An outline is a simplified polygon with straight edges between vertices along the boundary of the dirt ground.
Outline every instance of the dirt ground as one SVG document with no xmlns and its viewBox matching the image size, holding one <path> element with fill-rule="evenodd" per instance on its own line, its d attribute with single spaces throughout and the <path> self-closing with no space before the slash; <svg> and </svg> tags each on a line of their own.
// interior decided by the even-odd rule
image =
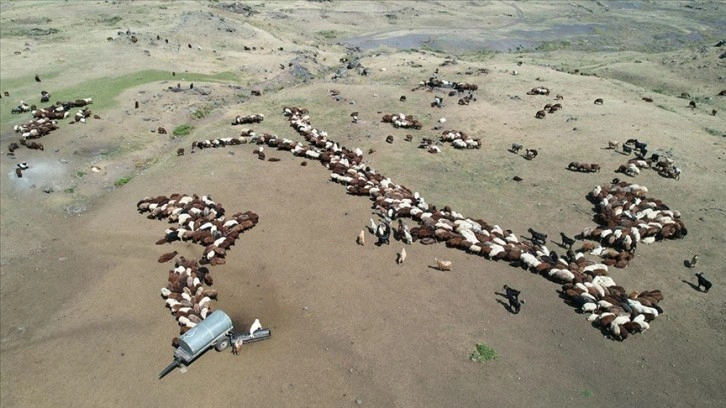
<svg viewBox="0 0 726 408">
<path fill-rule="evenodd" d="M 726 389 L 722 373 L 726 358 L 726 267 L 726 188 L 726 98 L 717 94 L 726 88 L 723 37 L 726 8 L 721 2 L 343 2 L 4 1 L 0 3 L 0 90 L 9 92 L 0 101 L 0 407 L 218 405 L 420 407 L 527 406 L 598 407 L 610 405 L 689 407 L 723 407 Z M 609 339 L 557 295 L 559 285 L 533 273 L 438 244 L 406 246 L 407 262 L 395 264 L 403 242 L 377 247 L 371 234 L 362 248 L 354 240 L 374 216 L 369 198 L 349 195 L 321 164 L 269 149 L 280 162 L 258 161 L 249 144 L 190 152 L 193 140 L 238 136 L 241 127 L 230 126 L 236 115 L 263 113 L 266 120 L 249 128 L 301 141 L 280 111 L 290 104 L 309 108 L 312 124 L 343 146 L 362 149 L 369 166 L 426 197 L 426 201 L 512 230 L 526 240 L 528 227 L 548 233 L 554 250 L 560 231 L 571 236 L 594 224 L 586 193 L 616 176 L 648 187 L 649 195 L 680 211 L 689 233 L 684 239 L 640 245 L 629 268 L 609 270 L 615 282 L 630 290 L 663 290 L 662 313 L 646 331 L 620 342 Z M 228 313 L 242 331 L 256 318 L 272 330 L 272 339 L 244 346 L 240 355 L 213 351 L 158 381 L 158 374 L 171 360 L 178 327 L 159 293 L 173 264 L 158 264 L 157 257 L 172 250 L 194 259 L 204 248 L 189 242 L 155 246 L 169 224 L 139 215 L 135 204 L 145 196 L 206 193 L 229 212 L 252 211 L 260 215 L 259 225 L 242 234 L 222 265 L 211 268 L 219 298 L 213 306 Z M 12 128 L 31 119 L 31 113 L 10 114 L 22 100 L 39 106 L 40 90 L 50 91 L 53 101 L 93 97 L 93 114 L 84 124 L 60 120 L 59 129 L 41 138 L 43 152 L 22 147 L 8 156 L 8 145 L 20 137 Z M 647 141 L 650 152 L 670 156 L 682 170 L 680 180 L 667 179 L 648 169 L 633 179 L 613 171 L 629 157 L 606 147 L 609 140 Z M 460 130 L 482 138 L 481 150 L 457 150 L 446 143 L 438 155 L 416 148 L 422 137 L 439 138 L 438 119 L 447 118 L 442 128 Z M 475 101 L 464 107 L 445 90 L 412 90 L 436 72 L 440 79 L 478 84 Z M 505 284 L 521 290 L 526 303 L 518 316 L 508 313 L 495 294 Z M 380 120 L 383 113 L 411 113 L 425 124 L 421 130 L 395 129 Z M 474 363 L 469 357 L 479 342 L 496 350 L 496 360 Z M 537 120 L 534 115 L 557 94 L 563 95 L 562 110 Z M 565 170 L 570 161 L 599 163 L 600 173 L 578 173 Z M 506 150 L 514 142 L 540 151 L 531 162 Z M 714 282 L 708 294 L 693 289 L 697 270 Z M 434 270 L 434 257 L 453 261 L 452 272 Z M 550 88 L 550 96 L 526 95 L 536 85 Z M 695 253 L 702 256 L 695 271 L 684 265 Z M 429 106 L 435 95 L 445 98 L 442 109 Z M 30 166 L 19 179 L 14 170 L 21 161 Z M 193 127 L 188 135 L 173 135 L 182 124 Z"/>
</svg>

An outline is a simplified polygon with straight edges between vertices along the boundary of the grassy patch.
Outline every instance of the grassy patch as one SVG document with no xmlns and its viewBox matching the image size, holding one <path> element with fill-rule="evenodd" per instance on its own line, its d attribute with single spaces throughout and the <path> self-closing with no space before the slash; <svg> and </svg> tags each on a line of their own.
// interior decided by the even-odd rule
<svg viewBox="0 0 726 408">
<path fill-rule="evenodd" d="M 535 48 L 536 51 L 544 52 L 548 52 L 565 49 L 569 49 L 572 45 L 570 41 L 562 40 L 560 41 L 550 41 L 544 42 Z"/>
<path fill-rule="evenodd" d="M 476 362 L 487 361 L 497 359 L 497 355 L 496 351 L 487 345 L 483 343 L 478 343 L 476 346 L 476 351 L 472 352 L 470 356 L 471 360 Z"/>
<path fill-rule="evenodd" d="M 112 16 L 114 17 L 109 17 L 101 18 L 100 21 L 102 23 L 111 26 L 113 26 L 120 22 L 123 19 L 119 16 Z"/>
<path fill-rule="evenodd" d="M 586 398 L 590 398 L 593 394 L 591 390 L 587 389 L 583 391 L 583 396 Z"/>
<path fill-rule="evenodd" d="M 657 107 L 670 112 L 676 112 L 675 110 L 671 108 L 661 104 L 656 104 Z"/>
<path fill-rule="evenodd" d="M 67 88 L 53 91 L 53 100 L 66 101 L 90 97 L 94 99 L 91 108 L 95 111 L 102 111 L 108 108 L 115 107 L 119 103 L 114 99 L 123 92 L 128 89 L 149 83 L 171 80 L 177 81 L 181 77 L 184 81 L 197 82 L 213 82 L 222 83 L 237 82 L 238 78 L 235 72 L 228 71 L 210 75 L 189 72 L 181 73 L 177 72 L 177 76 L 173 78 L 170 71 L 144 70 L 123 75 L 111 77 L 92 78 L 80 84 Z M 27 77 L 3 79 L 3 90 L 9 90 L 16 100 L 28 100 L 35 99 L 36 92 L 34 89 L 37 83 L 27 81 Z M 0 113 L 0 122 L 9 123 L 20 116 L 10 114 L 10 109 L 3 109 Z M 62 75 L 60 71 L 56 73 L 47 73 L 43 75 L 43 79 Z M 134 101 L 123 101 L 131 109 Z"/>
<path fill-rule="evenodd" d="M 722 132 L 715 129 L 709 128 L 707 127 L 703 130 L 707 133 L 713 136 L 717 136 L 726 137 L 726 132 Z"/>
<path fill-rule="evenodd" d="M 64 190 L 65 193 L 69 193 L 71 194 L 75 192 L 75 188 L 74 187 L 70 187 L 65 189 Z"/>
<path fill-rule="evenodd" d="M 128 176 L 127 176 L 117 179 L 114 184 L 116 187 L 120 187 L 124 185 L 129 183 L 133 178 L 135 176 L 132 175 Z"/>
<path fill-rule="evenodd" d="M 340 33 L 334 30 L 323 30 L 316 33 L 326 39 L 333 39 L 337 38 Z"/>
<path fill-rule="evenodd" d="M 205 105 L 201 107 L 192 112 L 192 116 L 193 118 L 198 120 L 202 119 L 212 112 L 213 108 L 209 105 Z"/>
<path fill-rule="evenodd" d="M 173 135 L 178 137 L 183 136 L 189 135 L 194 128 L 194 127 L 188 124 L 183 124 L 176 127 L 173 132 Z"/>
<path fill-rule="evenodd" d="M 86 174 L 86 172 L 82 171 L 78 171 L 76 174 L 77 177 L 81 178 L 85 176 Z"/>
</svg>

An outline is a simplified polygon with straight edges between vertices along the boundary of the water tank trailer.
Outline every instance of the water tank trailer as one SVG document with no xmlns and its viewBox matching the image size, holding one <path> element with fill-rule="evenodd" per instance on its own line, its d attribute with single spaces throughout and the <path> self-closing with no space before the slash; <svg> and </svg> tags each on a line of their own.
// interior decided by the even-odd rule
<svg viewBox="0 0 726 408">
<path fill-rule="evenodd" d="M 261 328 L 252 333 L 246 332 L 235 334 L 233 332 L 233 325 L 229 316 L 223 311 L 218 309 L 213 312 L 203 320 L 180 337 L 178 346 L 174 353 L 173 362 L 162 371 L 159 376 L 160 379 L 182 364 L 188 365 L 208 349 L 213 347 L 218 351 L 222 351 L 229 347 L 231 343 L 242 339 L 243 343 L 249 343 L 264 340 L 270 338 L 271 334 L 270 329 Z"/>
</svg>

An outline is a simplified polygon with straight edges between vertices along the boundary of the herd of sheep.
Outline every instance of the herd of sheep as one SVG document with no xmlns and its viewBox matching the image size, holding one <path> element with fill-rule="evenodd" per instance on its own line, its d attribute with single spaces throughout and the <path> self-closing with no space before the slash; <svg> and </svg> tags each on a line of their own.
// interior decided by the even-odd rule
<svg viewBox="0 0 726 408">
<path fill-rule="evenodd" d="M 363 152 L 359 149 L 351 150 L 330 139 L 327 132 L 313 127 L 307 109 L 296 107 L 284 107 L 283 112 L 290 124 L 305 140 L 306 144 L 270 135 L 266 138 L 246 137 L 246 141 L 290 152 L 296 156 L 320 161 L 331 173 L 331 181 L 345 185 L 348 194 L 367 196 L 373 201 L 373 210 L 381 215 L 389 232 L 392 220 L 399 220 L 398 238 L 407 243 L 417 241 L 423 244 L 445 243 L 447 247 L 457 248 L 493 260 L 507 262 L 514 266 L 528 269 L 562 284 L 562 296 L 584 312 L 592 314 L 587 319 L 615 339 L 622 340 L 630 333 L 640 332 L 648 328 L 648 323 L 662 311 L 657 304 L 664 296 L 657 290 L 630 292 L 619 286 L 608 275 L 608 266 L 625 267 L 630 260 L 638 242 L 649 243 L 659 239 L 677 239 L 686 235 L 687 231 L 676 211 L 672 211 L 659 200 L 646 197 L 647 188 L 619 181 L 610 185 L 596 187 L 588 197 L 596 204 L 598 226 L 586 229 L 578 238 L 586 240 L 578 251 L 568 250 L 566 255 L 559 256 L 545 245 L 547 236 L 530 230 L 534 238 L 521 240 L 514 232 L 475 218 L 467 217 L 448 207 L 440 208 L 429 204 L 417 193 L 406 187 L 395 183 L 363 162 Z M 451 270 L 451 263 L 437 259 L 437 267 L 442 270 Z M 400 221 L 408 217 L 419 225 L 409 228 Z M 601 262 L 586 259 L 585 253 L 602 256 Z M 406 257 L 405 250 L 398 254 L 397 262 L 401 264 Z M 362 245 L 366 239 L 363 230 L 356 240 Z M 405 239 L 405 232 L 409 233 L 410 239 Z M 535 233 L 544 239 L 535 239 Z M 372 230 L 378 229 L 373 222 Z"/>
<path fill-rule="evenodd" d="M 148 213 L 147 219 L 165 220 L 174 225 L 166 229 L 164 237 L 155 243 L 159 245 L 180 241 L 197 243 L 205 248 L 199 261 L 187 259 L 181 255 L 177 260 L 177 250 L 161 256 L 158 261 L 162 263 L 175 260 L 175 267 L 169 272 L 167 285 L 161 289 L 161 294 L 180 326 L 181 335 L 207 317 L 212 310 L 211 300 L 216 300 L 217 291 L 204 287 L 213 285 L 212 278 L 206 265 L 214 266 L 224 264 L 226 253 L 235 242 L 240 234 L 256 225 L 259 219 L 258 215 L 250 211 L 227 215 L 222 205 L 215 202 L 208 196 L 174 194 L 170 196 L 145 197 L 137 203 L 137 210 L 142 214 Z"/>
</svg>

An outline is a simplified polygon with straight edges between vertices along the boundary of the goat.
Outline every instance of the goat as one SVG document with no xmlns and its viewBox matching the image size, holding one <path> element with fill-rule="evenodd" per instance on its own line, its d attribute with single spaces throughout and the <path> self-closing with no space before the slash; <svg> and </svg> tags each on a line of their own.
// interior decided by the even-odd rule
<svg viewBox="0 0 726 408">
<path fill-rule="evenodd" d="M 594 104 L 598 105 L 602 105 L 604 102 L 605 101 L 601 98 L 597 98 L 596 100 L 595 98 Z"/>
<path fill-rule="evenodd" d="M 239 336 L 233 343 L 232 341 L 232 354 L 237 355 L 239 355 L 239 352 L 243 343 L 243 337 Z"/>
<path fill-rule="evenodd" d="M 508 287 L 508 285 L 504 285 L 503 287 L 506 293 L 506 296 L 509 302 L 510 308 L 513 314 L 518 314 L 521 309 L 521 303 L 524 303 L 524 301 L 520 302 L 519 298 L 518 298 L 521 292 L 512 288 Z"/>
<path fill-rule="evenodd" d="M 705 288 L 702 291 L 707 294 L 712 285 L 712 283 L 703 277 L 703 273 L 696 273 L 695 275 L 698 279 L 698 287 L 700 291 L 702 286 Z"/>
<path fill-rule="evenodd" d="M 523 145 L 515 143 L 514 142 L 511 146 L 510 151 L 514 153 L 518 153 L 523 147 Z"/>
<path fill-rule="evenodd" d="M 437 268 L 441 271 L 451 271 L 452 263 L 451 261 L 446 261 L 440 260 L 437 258 L 433 258 L 437 265 Z"/>
<path fill-rule="evenodd" d="M 544 119 L 546 116 L 546 112 L 543 110 L 541 110 L 536 112 L 535 117 L 538 119 Z"/>
<path fill-rule="evenodd" d="M 529 160 L 531 160 L 535 158 L 538 154 L 537 150 L 533 149 L 526 149 L 526 158 Z"/>
<path fill-rule="evenodd" d="M 405 261 L 407 255 L 406 252 L 405 248 L 402 248 L 401 252 L 396 255 L 398 255 L 396 263 L 400 265 Z"/>
<path fill-rule="evenodd" d="M 358 236 L 356 241 L 358 245 L 364 246 L 365 244 L 365 230 L 361 230 Z"/>
<path fill-rule="evenodd" d="M 159 134 L 167 134 L 167 130 L 166 129 L 162 127 L 158 127 L 157 132 Z"/>
<path fill-rule="evenodd" d="M 529 231 L 532 237 L 532 241 L 536 243 L 537 242 L 544 244 L 546 243 L 547 235 L 548 234 L 538 232 L 534 230 L 531 227 L 527 230 Z"/>
<path fill-rule="evenodd" d="M 177 156 L 183 156 L 185 152 L 185 149 L 183 148 L 178 148 L 176 154 L 177 152 Z"/>
<path fill-rule="evenodd" d="M 610 140 L 612 141 L 608 141 L 608 149 L 617 149 L 618 145 L 619 147 L 619 143 L 618 141 Z"/>
<path fill-rule="evenodd" d="M 699 255 L 694 255 L 690 262 L 689 263 L 688 267 L 692 268 L 696 267 L 699 257 Z"/>
<path fill-rule="evenodd" d="M 392 144 L 394 141 L 394 139 L 393 135 L 388 135 L 385 140 L 387 143 Z"/>
<path fill-rule="evenodd" d="M 16 142 L 12 142 L 8 145 L 8 149 L 9 153 L 14 153 L 14 151 L 18 149 L 20 147 L 18 143 Z"/>
<path fill-rule="evenodd" d="M 562 245 L 568 249 L 571 249 L 576 240 L 567 236 L 564 232 L 560 233 L 562 240 Z"/>
<path fill-rule="evenodd" d="M 36 74 L 35 77 L 35 81 L 37 82 L 41 82 L 41 80 L 39 76 L 39 75 Z"/>
<path fill-rule="evenodd" d="M 22 178 L 22 169 L 18 167 L 16 167 L 15 171 L 16 175 L 18 178 Z"/>
</svg>

